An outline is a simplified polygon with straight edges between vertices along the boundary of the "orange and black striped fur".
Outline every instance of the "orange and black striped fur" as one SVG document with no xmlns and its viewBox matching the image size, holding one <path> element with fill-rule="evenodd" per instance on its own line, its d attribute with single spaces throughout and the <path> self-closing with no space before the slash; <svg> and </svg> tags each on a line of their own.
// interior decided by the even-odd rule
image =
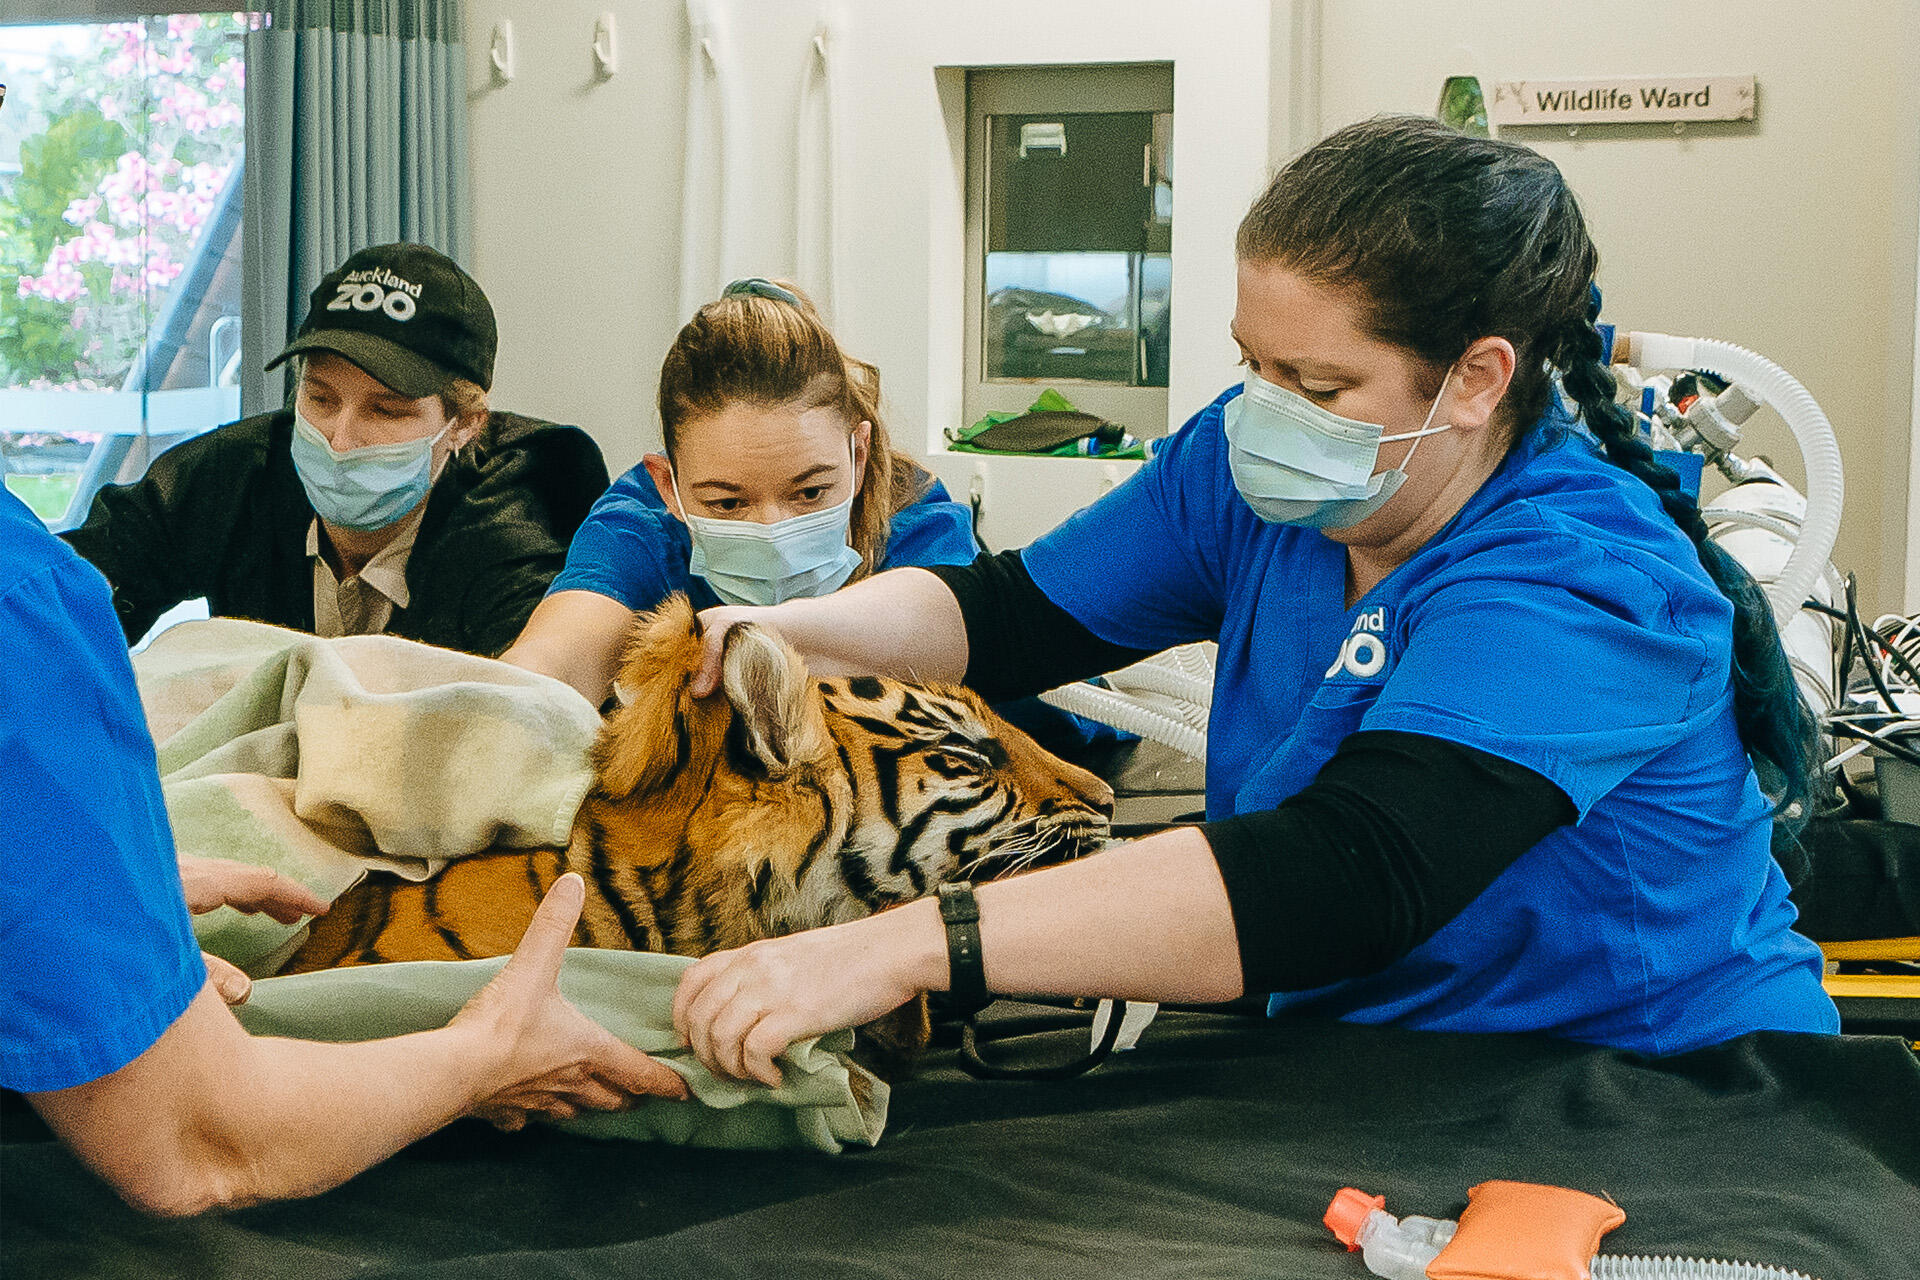
<svg viewBox="0 0 1920 1280">
<path fill-rule="evenodd" d="M 580 871 L 588 893 L 575 945 L 700 955 L 768 937 L 852 919 L 924 895 L 945 879 L 989 877 L 1081 855 L 1104 841 L 1113 793 L 1100 779 L 1047 753 L 963 688 L 866 677 L 814 680 L 793 648 L 765 629 L 745 625 L 728 634 L 721 695 L 695 699 L 688 690 L 702 652 L 698 624 L 686 599 L 677 597 L 637 622 L 619 679 L 629 701 L 608 717 L 593 751 L 594 780 L 567 848 L 477 856 L 455 861 L 425 884 L 377 874 L 350 891 L 321 919 L 283 973 L 396 960 L 477 958 L 512 951 L 545 890 L 566 870 Z"/>
</svg>

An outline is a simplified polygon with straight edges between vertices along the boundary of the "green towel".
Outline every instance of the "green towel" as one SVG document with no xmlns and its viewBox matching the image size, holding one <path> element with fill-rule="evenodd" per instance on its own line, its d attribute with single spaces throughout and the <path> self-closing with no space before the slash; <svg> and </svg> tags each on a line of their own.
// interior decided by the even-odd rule
<svg viewBox="0 0 1920 1280">
<path fill-rule="evenodd" d="M 564 996 L 617 1036 L 668 1064 L 687 1081 L 693 1101 L 647 1100 L 629 1112 L 587 1114 L 558 1127 L 584 1135 L 725 1148 L 797 1148 L 836 1153 L 848 1142 L 874 1146 L 886 1124 L 888 1086 L 844 1057 L 853 1033 L 839 1032 L 793 1045 L 779 1059 L 784 1079 L 780 1089 L 714 1076 L 680 1043 L 671 1025 L 671 1003 L 679 976 L 693 961 L 688 957 L 570 948 L 558 982 Z M 256 981 L 250 1001 L 234 1010 L 251 1033 L 340 1042 L 372 1039 L 441 1027 L 505 964 L 505 957 L 461 962 L 406 962 L 286 976 Z"/>
</svg>

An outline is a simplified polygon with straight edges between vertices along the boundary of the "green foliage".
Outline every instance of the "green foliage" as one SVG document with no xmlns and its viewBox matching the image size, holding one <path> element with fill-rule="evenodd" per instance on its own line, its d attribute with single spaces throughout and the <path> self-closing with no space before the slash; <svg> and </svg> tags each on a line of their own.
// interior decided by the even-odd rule
<svg viewBox="0 0 1920 1280">
<path fill-rule="evenodd" d="M 74 200 L 92 191 L 129 145 L 125 128 L 88 106 L 56 120 L 45 132 L 22 142 L 22 171 L 12 187 L 12 198 L 0 213 L 0 295 L 8 301 L 0 311 L 0 381 L 9 386 L 37 380 L 62 381 L 74 378 L 87 350 L 87 337 L 72 326 L 72 305 L 18 294 L 19 276 L 35 272 L 59 240 L 73 231 L 63 214 Z"/>
<path fill-rule="evenodd" d="M 64 514 L 78 486 L 79 475 L 73 471 L 54 474 L 25 474 L 9 473 L 5 478 L 6 487 L 23 501 L 45 521 L 56 520 Z"/>
<path fill-rule="evenodd" d="M 43 260 L 56 242 L 72 233 L 63 215 L 74 200 L 91 192 L 103 176 L 114 169 L 117 157 L 131 148 L 126 128 L 110 120 L 91 105 L 74 111 L 55 121 L 44 133 L 23 141 L 21 152 L 22 172 L 13 187 L 13 223 L 4 247 L 11 267 L 14 252 L 21 252 L 20 269 L 30 269 Z"/>
</svg>

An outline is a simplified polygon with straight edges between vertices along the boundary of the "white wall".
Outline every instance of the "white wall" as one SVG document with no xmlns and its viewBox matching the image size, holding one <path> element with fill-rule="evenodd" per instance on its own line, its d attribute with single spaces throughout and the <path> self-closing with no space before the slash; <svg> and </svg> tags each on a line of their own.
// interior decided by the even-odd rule
<svg viewBox="0 0 1920 1280">
<path fill-rule="evenodd" d="M 1623 326 L 1728 339 L 1767 354 L 1807 385 L 1835 424 L 1845 463 L 1848 503 L 1834 563 L 1859 575 L 1863 611 L 1894 610 L 1907 587 L 1908 497 L 1914 346 L 1916 203 L 1920 201 L 1920 112 L 1915 111 L 1914 0 L 1836 0 L 1813 8 L 1795 0 L 1621 0 L 1601 8 L 1510 0 L 1415 4 L 1394 0 L 1333 0 L 1321 9 L 1321 124 L 1323 132 L 1382 111 L 1432 111 L 1444 76 L 1467 72 L 1491 80 L 1695 72 L 1758 74 L 1758 119 L 1751 124 L 1691 125 L 1683 135 L 1617 126 L 1509 132 L 1558 162 L 1580 197 L 1601 252 L 1607 318 Z M 1748 437 L 1751 450 L 1800 466 L 1790 435 L 1769 413 Z"/>
<path fill-rule="evenodd" d="M 597 0 L 469 0 L 467 8 L 474 241 L 472 269 L 494 305 L 501 333 L 493 400 L 501 408 L 577 423 L 596 436 L 615 471 L 633 463 L 656 433 L 651 406 L 658 364 L 677 326 L 675 307 L 686 35 L 677 5 Z M 610 81 L 595 81 L 590 46 L 595 18 L 610 2 L 615 4 L 624 69 Z M 516 49 L 515 79 L 505 86 L 492 83 L 487 58 L 490 29 L 502 17 L 512 19 Z"/>
<path fill-rule="evenodd" d="M 1264 162 L 1339 125 L 1384 110 L 1431 111 L 1446 73 L 1512 78 L 1705 71 L 1758 74 L 1760 115 L 1754 124 L 1692 126 L 1682 135 L 1592 126 L 1579 136 L 1515 131 L 1560 164 L 1581 196 L 1602 251 L 1608 318 L 1623 325 L 1728 338 L 1768 354 L 1808 384 L 1836 424 L 1847 466 L 1848 508 L 1835 562 L 1858 573 L 1869 610 L 1920 606 L 1920 520 L 1907 518 L 1913 470 L 1915 261 L 1920 223 L 1920 2 L 1839 0 L 1812 11 L 1790 0 L 1621 0 L 1604 11 L 1525 0 L 1219 0 L 1188 6 L 1149 0 L 991 0 L 936 6 L 887 0 L 826 0 L 841 16 L 847 174 L 838 326 L 849 347 L 882 367 L 900 443 L 918 451 L 960 414 L 961 74 L 934 68 L 1079 61 L 1174 61 L 1180 178 L 1176 193 L 1173 418 L 1190 413 L 1230 380 L 1231 230 L 1263 176 Z M 477 273 L 502 317 L 497 403 L 586 425 L 619 470 L 658 440 L 652 403 L 657 366 L 678 325 L 679 226 L 688 36 L 682 5 L 621 0 L 468 0 Z M 756 216 L 735 249 L 741 273 L 792 270 L 795 118 L 811 35 L 824 8 L 799 0 L 713 0 L 753 80 L 747 127 Z M 512 85 L 488 87 L 486 34 L 501 16 L 515 20 L 519 65 Z M 623 71 L 603 84 L 592 80 L 589 38 L 604 7 L 619 20 Z M 1785 429 L 1762 418 L 1750 437 L 1754 449 L 1798 469 Z"/>
<path fill-rule="evenodd" d="M 732 54 L 750 78 L 743 131 L 753 213 L 721 274 L 786 274 L 794 268 L 795 148 L 798 108 L 813 32 L 824 11 L 838 14 L 843 211 L 836 329 L 852 351 L 880 365 L 899 443 L 919 453 L 960 415 L 962 261 L 963 71 L 935 69 L 1068 62 L 1173 61 L 1179 179 L 1176 187 L 1171 397 L 1176 423 L 1231 380 L 1231 229 L 1264 176 L 1280 78 L 1269 77 L 1271 0 L 1214 0 L 1200 22 L 1191 10 L 1147 0 L 1072 0 L 1044 5 L 1008 0 L 937 6 L 846 0 L 828 7 L 774 0 L 715 0 Z M 468 0 L 468 41 L 473 90 L 471 138 L 476 229 L 474 270 L 501 315 L 497 404 L 581 422 L 600 439 L 617 469 L 658 440 L 652 407 L 655 370 L 678 325 L 679 219 L 689 35 L 681 6 L 609 0 Z M 610 81 L 593 80 L 588 41 L 603 6 L 616 13 L 624 65 Z M 514 21 L 517 67 L 511 84 L 492 85 L 486 57 L 491 27 L 503 17 Z"/>
<path fill-rule="evenodd" d="M 1036 4 L 1023 0 L 944 5 L 900 5 L 882 1 L 857 7 L 847 110 L 849 155 L 855 171 L 882 185 L 850 212 L 847 241 L 859 247 L 861 268 L 851 273 L 841 324 L 854 345 L 877 352 L 897 402 L 935 431 L 960 424 L 964 137 L 961 72 L 946 75 L 947 101 L 937 93 L 933 69 L 1077 62 L 1173 62 L 1176 163 L 1170 393 L 1174 426 L 1229 381 L 1234 352 L 1225 328 L 1232 309 L 1232 234 L 1240 214 L 1266 175 L 1270 104 L 1267 0 L 1215 1 L 1197 22 L 1195 9 L 1146 0 Z M 923 331 L 901 327 L 905 317 L 921 319 Z"/>
</svg>

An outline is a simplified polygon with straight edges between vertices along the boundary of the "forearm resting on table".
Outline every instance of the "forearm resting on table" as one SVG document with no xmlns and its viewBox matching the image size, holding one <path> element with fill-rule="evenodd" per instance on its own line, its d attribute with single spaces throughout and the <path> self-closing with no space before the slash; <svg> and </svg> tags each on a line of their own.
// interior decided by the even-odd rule
<svg viewBox="0 0 1920 1280">
<path fill-rule="evenodd" d="M 1243 995 L 1242 972 L 1229 898 L 1206 838 L 1195 828 L 1178 828 L 1104 851 L 1094 857 L 978 886 L 982 956 L 988 989 L 1008 995 L 1094 996 L 1158 1002 L 1220 1003 Z M 949 976 L 943 927 L 934 900 L 923 899 L 882 915 L 903 917 L 898 923 L 922 986 L 945 990 Z"/>
<path fill-rule="evenodd" d="M 953 594 L 936 576 L 916 567 L 883 572 L 824 597 L 789 600 L 769 611 L 770 619 L 783 637 L 803 654 L 815 675 L 877 674 L 922 681 L 960 682 L 966 671 L 968 651 L 964 622 Z"/>
<path fill-rule="evenodd" d="M 249 1036 L 208 984 L 162 1038 L 126 1067 L 91 1083 L 30 1099 L 50 1125 L 88 1164 L 135 1206 L 151 1213 L 173 1216 L 323 1192 L 470 1110 L 497 1086 L 498 1057 L 468 1029 L 452 1027 L 366 1043 L 328 1044 Z"/>
</svg>

